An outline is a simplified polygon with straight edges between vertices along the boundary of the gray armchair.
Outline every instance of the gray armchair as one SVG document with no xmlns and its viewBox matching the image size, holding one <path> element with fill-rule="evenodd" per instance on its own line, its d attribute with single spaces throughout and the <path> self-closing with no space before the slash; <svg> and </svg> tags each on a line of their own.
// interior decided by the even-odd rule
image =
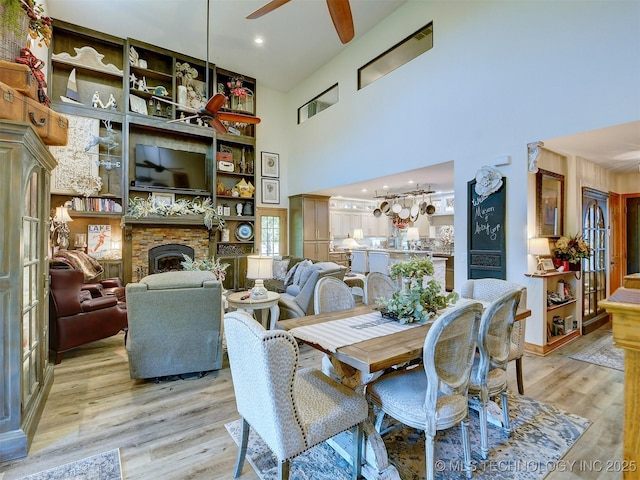
<svg viewBox="0 0 640 480">
<path fill-rule="evenodd" d="M 128 355 L 131 378 L 151 378 L 220 369 L 222 364 L 222 337 L 221 328 L 222 306 L 222 285 L 210 271 L 175 271 L 146 276 L 137 283 L 129 283 L 126 287 L 127 304 L 129 319 L 129 333 L 126 347 Z"/>
<path fill-rule="evenodd" d="M 343 280 L 347 268 L 332 262 L 319 262 L 308 266 L 306 272 L 302 272 L 298 279 L 299 283 L 287 287 L 287 292 L 282 294 L 279 302 L 280 314 L 279 319 L 296 318 L 314 314 L 314 292 L 316 284 L 320 278 L 331 276 Z"/>
</svg>

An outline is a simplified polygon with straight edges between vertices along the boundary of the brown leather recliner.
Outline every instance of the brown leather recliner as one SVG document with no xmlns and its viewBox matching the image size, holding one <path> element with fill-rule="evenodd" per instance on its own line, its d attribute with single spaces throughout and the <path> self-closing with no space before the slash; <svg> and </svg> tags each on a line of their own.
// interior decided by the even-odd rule
<svg viewBox="0 0 640 480">
<path fill-rule="evenodd" d="M 79 346 L 98 340 L 112 336 L 123 330 L 128 330 L 126 303 L 118 301 L 115 295 L 91 298 L 82 289 L 84 276 L 81 271 L 70 269 L 50 269 L 50 304 L 49 315 L 50 337 L 50 350 L 55 354 L 55 364 L 61 363 L 63 353 Z"/>
</svg>

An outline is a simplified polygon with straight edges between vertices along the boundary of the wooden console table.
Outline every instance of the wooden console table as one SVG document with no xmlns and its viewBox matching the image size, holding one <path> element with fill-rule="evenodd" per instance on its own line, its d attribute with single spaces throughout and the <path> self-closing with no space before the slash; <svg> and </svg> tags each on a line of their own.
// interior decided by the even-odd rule
<svg viewBox="0 0 640 480">
<path fill-rule="evenodd" d="M 624 404 L 623 469 L 622 476 L 624 480 L 640 479 L 640 289 L 623 287 L 617 290 L 607 299 L 599 303 L 612 315 L 613 335 L 616 346 L 625 349 L 624 387 L 625 393 Z"/>
</svg>

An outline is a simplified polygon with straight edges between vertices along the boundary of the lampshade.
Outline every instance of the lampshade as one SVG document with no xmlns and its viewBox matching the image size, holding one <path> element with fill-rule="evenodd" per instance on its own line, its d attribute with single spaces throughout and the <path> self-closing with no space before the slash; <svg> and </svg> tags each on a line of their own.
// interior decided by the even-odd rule
<svg viewBox="0 0 640 480">
<path fill-rule="evenodd" d="M 541 256 L 550 256 L 551 254 L 549 246 L 549 242 L 547 238 L 530 238 L 528 245 L 528 253 L 532 255 Z"/>
<path fill-rule="evenodd" d="M 406 232 L 407 240 L 412 241 L 416 241 L 420 239 L 419 229 L 416 227 L 409 227 Z"/>
<path fill-rule="evenodd" d="M 269 279 L 273 278 L 273 257 L 267 256 L 252 255 L 247 257 L 247 279 Z"/>
<path fill-rule="evenodd" d="M 70 216 L 66 207 L 62 206 L 58 206 L 60 207 L 56 207 L 55 212 L 54 221 L 58 223 L 62 223 L 62 222 L 66 223 L 74 221 L 73 220 Z"/>
<path fill-rule="evenodd" d="M 342 241 L 342 247 L 346 249 L 351 249 L 360 247 L 360 246 L 357 241 L 353 238 L 348 237 Z"/>
<path fill-rule="evenodd" d="M 362 229 L 358 228 L 356 228 L 355 230 L 354 228 L 353 239 L 358 240 L 362 239 L 364 238 L 363 231 Z"/>
</svg>

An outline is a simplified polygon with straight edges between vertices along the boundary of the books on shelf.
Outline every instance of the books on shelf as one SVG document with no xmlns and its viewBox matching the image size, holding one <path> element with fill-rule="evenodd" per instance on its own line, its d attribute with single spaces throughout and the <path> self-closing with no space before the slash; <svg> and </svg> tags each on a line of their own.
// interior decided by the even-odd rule
<svg viewBox="0 0 640 480">
<path fill-rule="evenodd" d="M 122 205 L 113 198 L 95 197 L 75 197 L 71 199 L 71 202 L 70 210 L 80 212 L 97 212 L 118 213 L 122 212 Z"/>
</svg>

